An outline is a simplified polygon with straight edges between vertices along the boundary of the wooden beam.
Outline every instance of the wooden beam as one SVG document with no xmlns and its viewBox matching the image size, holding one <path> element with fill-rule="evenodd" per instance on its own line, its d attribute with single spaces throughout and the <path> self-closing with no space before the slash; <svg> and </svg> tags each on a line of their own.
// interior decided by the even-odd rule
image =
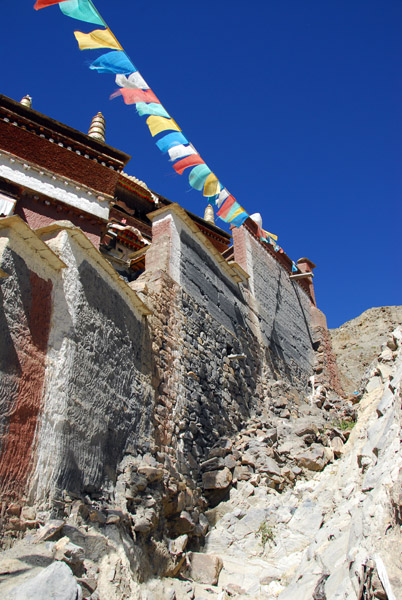
<svg viewBox="0 0 402 600">
<path fill-rule="evenodd" d="M 302 273 L 291 275 L 290 274 L 290 279 L 298 280 L 311 277 L 312 279 L 314 276 L 315 275 L 311 272 L 305 272 L 307 273 Z"/>
</svg>

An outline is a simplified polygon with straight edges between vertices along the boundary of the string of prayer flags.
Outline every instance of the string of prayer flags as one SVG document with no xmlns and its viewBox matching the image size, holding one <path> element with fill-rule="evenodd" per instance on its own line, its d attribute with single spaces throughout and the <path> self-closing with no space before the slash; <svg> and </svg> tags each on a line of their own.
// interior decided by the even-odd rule
<svg viewBox="0 0 402 600">
<path fill-rule="evenodd" d="M 63 14 L 72 18 L 83 21 L 89 23 L 104 26 L 106 25 L 95 8 L 89 0 L 67 0 L 59 4 L 60 9 Z"/>
<path fill-rule="evenodd" d="M 132 74 L 137 70 L 124 52 L 120 50 L 114 50 L 102 55 L 96 59 L 89 67 L 90 69 L 95 70 L 99 73 L 107 73 L 127 75 L 128 74 Z"/>
<path fill-rule="evenodd" d="M 122 46 L 118 42 L 109 28 L 103 30 L 95 30 L 87 34 L 77 31 L 73 32 L 78 42 L 80 50 L 104 48 L 108 48 L 120 50 L 123 50 Z"/>
<path fill-rule="evenodd" d="M 185 136 L 146 82 L 125 52 L 120 44 L 99 13 L 91 0 L 37 0 L 35 10 L 53 5 L 58 3 L 62 13 L 67 16 L 88 23 L 103 26 L 105 29 L 97 29 L 89 33 L 74 31 L 80 50 L 108 48 L 112 51 L 103 54 L 95 59 L 89 69 L 102 73 L 109 73 L 115 75 L 115 83 L 120 88 L 109 97 L 114 98 L 121 96 L 126 105 L 135 105 L 138 115 L 147 117 L 146 122 L 153 137 L 164 134 L 156 140 L 156 145 L 162 153 L 168 153 L 176 173 L 183 174 L 186 169 L 190 169 L 189 178 L 190 186 L 201 192 L 210 202 L 214 202 L 218 210 L 217 215 L 224 221 L 240 227 L 249 216 L 217 178 Z M 262 222 L 257 231 L 261 240 L 274 244 L 277 237 L 262 229 Z"/>
<path fill-rule="evenodd" d="M 296 265 L 294 261 L 292 261 L 292 272 L 296 272 L 298 271 L 298 267 Z"/>
</svg>

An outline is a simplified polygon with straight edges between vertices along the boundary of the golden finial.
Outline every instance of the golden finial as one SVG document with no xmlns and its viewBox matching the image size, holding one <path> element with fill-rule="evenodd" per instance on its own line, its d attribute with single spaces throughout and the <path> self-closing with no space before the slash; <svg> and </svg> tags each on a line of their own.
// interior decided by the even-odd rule
<svg viewBox="0 0 402 600">
<path fill-rule="evenodd" d="M 29 108 L 33 107 L 32 106 L 32 98 L 30 95 L 26 95 L 21 99 L 20 103 L 25 106 Z"/>
<path fill-rule="evenodd" d="M 205 210 L 204 216 L 204 220 L 210 223 L 215 224 L 214 211 L 214 210 L 211 204 L 208 204 Z"/>
<path fill-rule="evenodd" d="M 105 143 L 105 119 L 101 112 L 98 112 L 96 116 L 92 120 L 91 125 L 89 129 L 88 136 L 92 138 L 96 139 L 104 143 Z"/>
</svg>

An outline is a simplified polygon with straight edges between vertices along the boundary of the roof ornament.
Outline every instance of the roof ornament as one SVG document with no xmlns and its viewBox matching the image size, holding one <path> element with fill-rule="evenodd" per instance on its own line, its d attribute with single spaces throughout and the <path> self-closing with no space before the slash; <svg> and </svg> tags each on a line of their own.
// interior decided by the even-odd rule
<svg viewBox="0 0 402 600">
<path fill-rule="evenodd" d="M 89 127 L 88 136 L 92 138 L 100 141 L 105 143 L 105 119 L 102 113 L 98 112 L 96 116 L 92 119 L 90 129 Z"/>
<path fill-rule="evenodd" d="M 260 228 L 258 229 L 262 229 L 262 218 L 260 213 L 253 213 L 250 217 L 257 225 Z"/>
<path fill-rule="evenodd" d="M 32 98 L 30 95 L 26 95 L 21 99 L 20 103 L 25 106 L 29 108 L 33 107 L 32 106 Z"/>
<path fill-rule="evenodd" d="M 205 210 L 204 216 L 204 220 L 215 225 L 214 210 L 212 205 L 210 204 L 208 204 Z"/>
</svg>

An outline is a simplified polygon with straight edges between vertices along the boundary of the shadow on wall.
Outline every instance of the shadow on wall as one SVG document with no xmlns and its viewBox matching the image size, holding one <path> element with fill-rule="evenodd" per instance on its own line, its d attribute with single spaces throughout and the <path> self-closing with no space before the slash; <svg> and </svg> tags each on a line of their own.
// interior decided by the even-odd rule
<svg viewBox="0 0 402 600">
<path fill-rule="evenodd" d="M 315 349 L 314 343 L 313 339 L 311 335 L 310 329 L 303 305 L 301 301 L 299 288 L 296 282 L 292 280 L 292 285 L 294 290 L 297 297 L 300 308 L 306 328 L 307 333 L 311 343 L 312 348 Z"/>
<path fill-rule="evenodd" d="M 145 320 L 137 317 L 133 309 L 97 272 L 85 259 L 79 266 L 80 292 L 76 300 L 76 315 L 73 333 L 75 344 L 72 361 L 66 384 L 68 401 L 64 418 L 64 447 L 69 449 L 68 453 L 63 450 L 56 488 L 74 491 L 96 491 L 107 481 L 115 483 L 117 467 L 127 447 L 145 449 L 149 443 L 149 432 L 153 402 L 153 394 L 150 383 L 152 370 L 151 355 L 151 340 Z"/>
</svg>

